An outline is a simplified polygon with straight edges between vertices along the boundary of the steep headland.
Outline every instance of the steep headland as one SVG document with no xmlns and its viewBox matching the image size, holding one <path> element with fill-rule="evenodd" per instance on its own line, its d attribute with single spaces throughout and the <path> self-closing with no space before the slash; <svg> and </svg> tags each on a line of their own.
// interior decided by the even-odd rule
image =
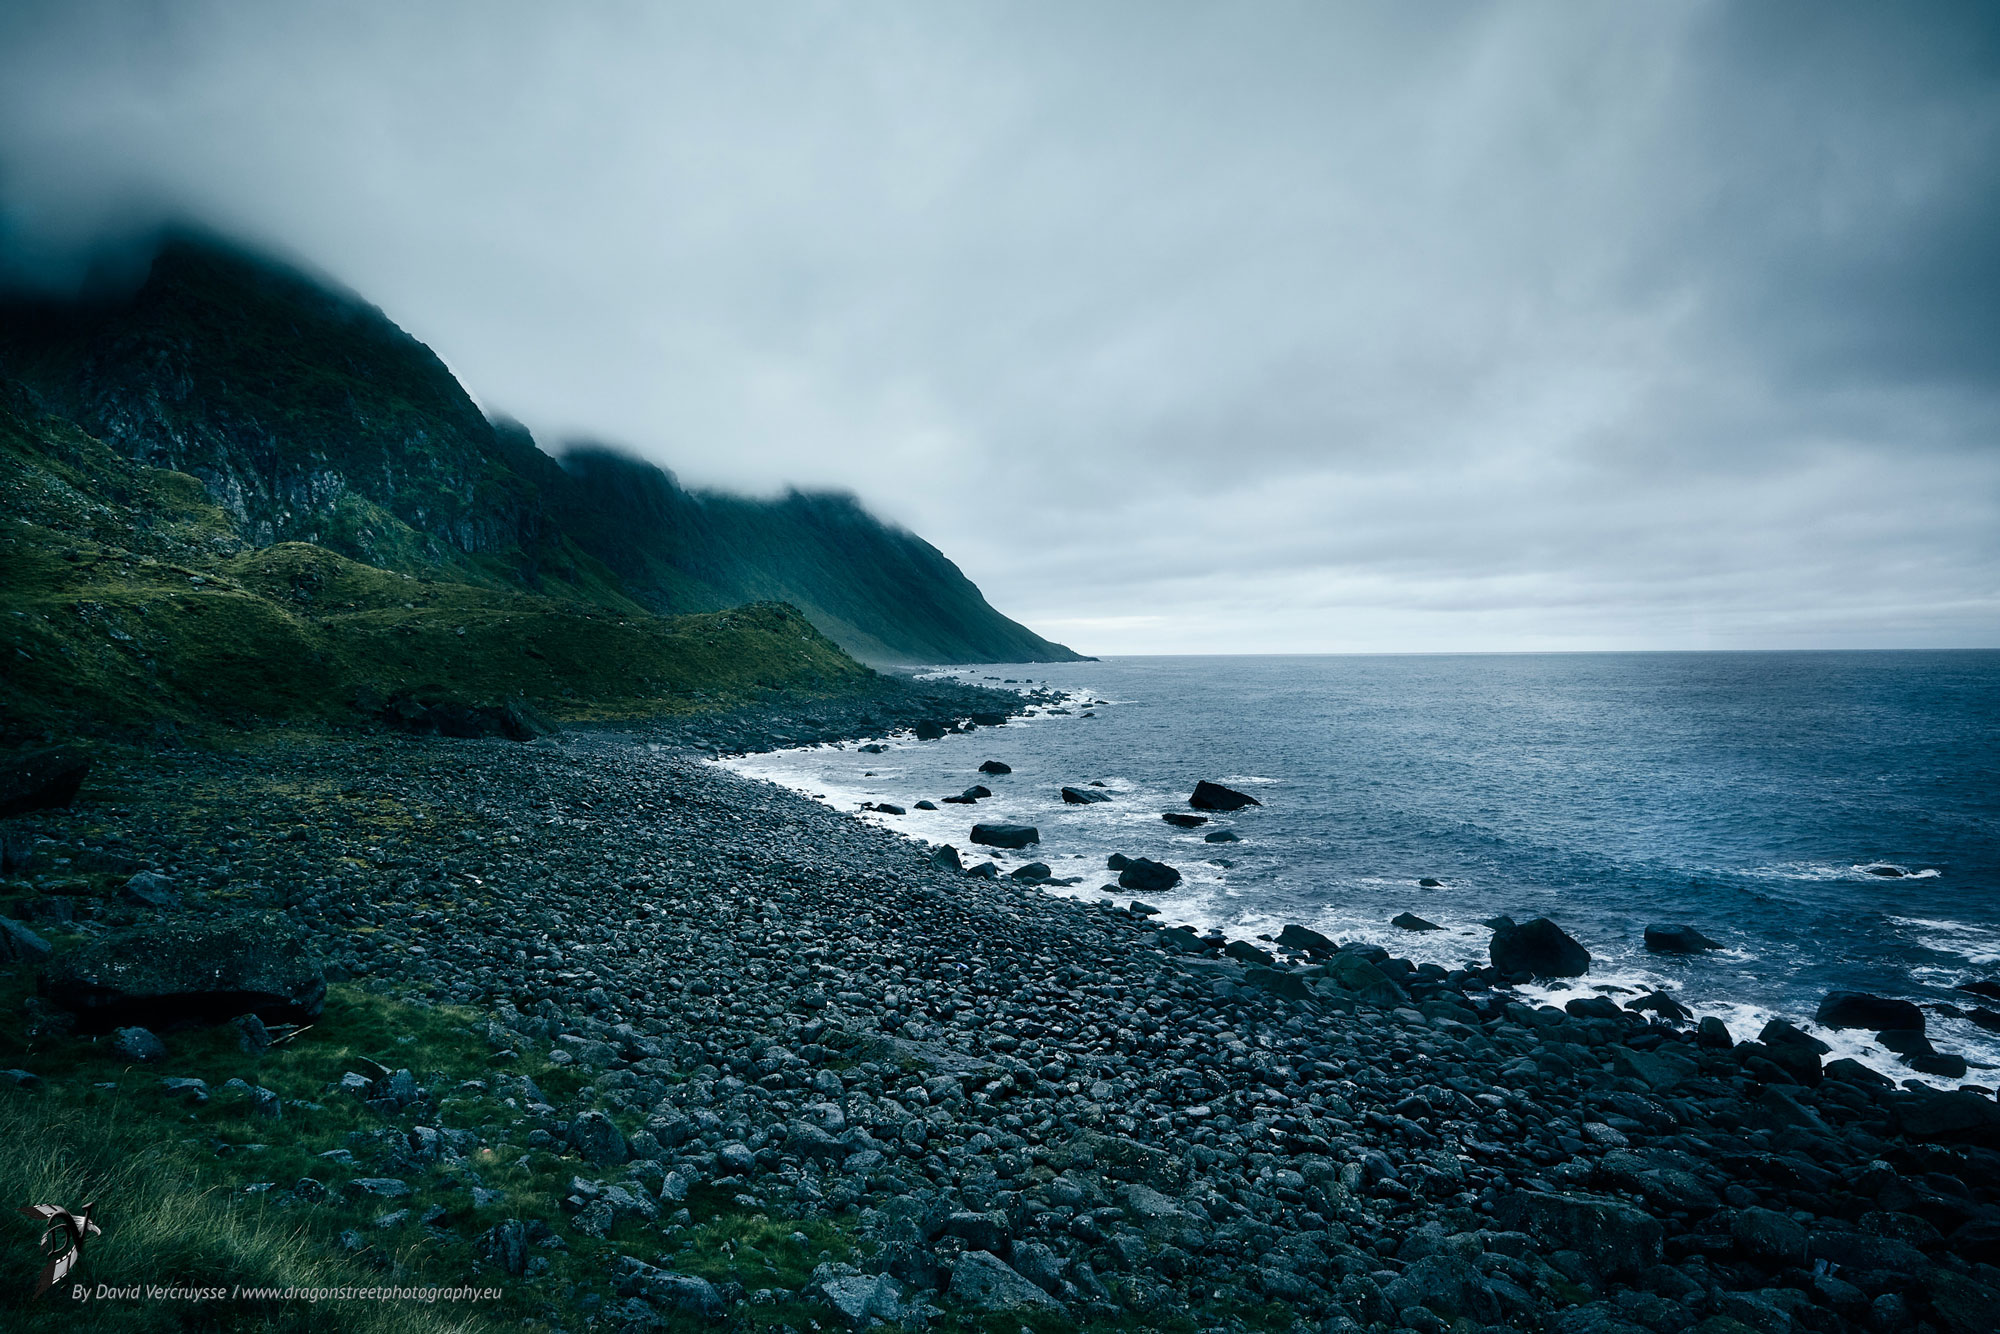
<svg viewBox="0 0 2000 1334">
<path fill-rule="evenodd" d="M 914 535 L 877 520 L 850 496 L 793 492 L 771 502 L 684 490 L 668 472 L 595 446 L 552 458 L 517 426 L 489 422 L 435 354 L 361 299 L 282 266 L 211 241 L 181 236 L 164 241 L 138 290 L 111 298 L 58 302 L 16 299 L 0 305 L 0 377 L 13 383 L 11 408 L 33 433 L 46 417 L 102 442 L 125 460 L 198 479 L 226 531 L 248 548 L 300 541 L 390 572 L 662 616 L 717 611 L 752 602 L 787 602 L 849 653 L 876 663 L 1067 660 L 1078 656 L 1000 615 L 941 553 Z"/>
</svg>

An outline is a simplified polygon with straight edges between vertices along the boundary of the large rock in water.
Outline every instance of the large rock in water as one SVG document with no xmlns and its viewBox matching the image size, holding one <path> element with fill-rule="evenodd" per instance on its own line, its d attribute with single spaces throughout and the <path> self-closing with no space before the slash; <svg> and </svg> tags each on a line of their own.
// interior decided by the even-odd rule
<svg viewBox="0 0 2000 1334">
<path fill-rule="evenodd" d="M 1009 849 L 1020 849 L 1040 842 L 1038 829 L 1032 826 L 1000 823 L 981 823 L 973 826 L 970 836 L 972 843 Z"/>
<path fill-rule="evenodd" d="M 1067 804 L 1094 804 L 1108 802 L 1112 799 L 1109 794 L 1085 788 L 1066 786 L 1060 789 L 1062 800 Z"/>
<path fill-rule="evenodd" d="M 1544 916 L 1520 925 L 1509 923 L 1496 928 L 1488 949 L 1493 963 L 1504 974 L 1527 974 L 1540 978 L 1582 976 L 1588 969 L 1591 958 L 1588 950 Z"/>
<path fill-rule="evenodd" d="M 1176 868 L 1143 857 L 1129 860 L 1120 871 L 1118 884 L 1123 888 L 1141 892 L 1161 893 L 1171 889 L 1180 882 L 1182 875 Z"/>
<path fill-rule="evenodd" d="M 1332 940 L 1320 933 L 1297 924 L 1287 924 L 1276 937 L 1276 942 L 1281 948 L 1308 953 L 1330 953 L 1336 948 Z"/>
<path fill-rule="evenodd" d="M 1256 799 L 1248 795 L 1206 780 L 1199 780 L 1187 803 L 1195 809 L 1226 812 L 1238 810 L 1246 806 L 1262 804 Z"/>
<path fill-rule="evenodd" d="M 324 1004 L 327 984 L 321 967 L 308 951 L 303 936 L 275 914 L 249 914 L 195 922 L 159 921 L 108 935 L 54 958 L 38 985 L 50 1000 L 77 1015 L 82 1031 L 103 1033 L 124 1025 L 141 1023 L 156 1029 L 186 1022 L 217 1023 L 251 1012 L 265 1022 L 304 1023 L 317 1018 Z"/>
<path fill-rule="evenodd" d="M 0 759 L 0 817 L 13 816 L 35 810 L 68 806 L 74 798 L 91 765 L 90 758 L 68 747 L 17 752 Z"/>
<path fill-rule="evenodd" d="M 1003 775 L 1012 773 L 1011 767 L 1003 762 L 989 759 L 979 766 L 979 772 L 990 775 Z M 994 715 L 973 715 L 976 722 L 982 717 Z M 998 725 L 996 724 L 981 724 L 985 725 Z"/>
<path fill-rule="evenodd" d="M 1649 951 L 1660 953 L 1691 954 L 1722 948 L 1720 944 L 1711 939 L 1691 925 L 1676 924 L 1672 925 L 1648 925 L 1644 931 L 1644 944 Z"/>
<path fill-rule="evenodd" d="M 1855 992 L 1837 990 L 1827 994 L 1816 1011 L 1815 1021 L 1825 1027 L 1924 1032 L 1926 1025 L 1924 1013 L 1911 1002 Z"/>
</svg>

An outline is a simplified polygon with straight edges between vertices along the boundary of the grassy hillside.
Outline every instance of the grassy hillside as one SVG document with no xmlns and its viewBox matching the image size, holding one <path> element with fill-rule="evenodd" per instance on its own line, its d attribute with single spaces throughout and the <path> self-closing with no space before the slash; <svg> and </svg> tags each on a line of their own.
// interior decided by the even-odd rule
<svg viewBox="0 0 2000 1334">
<path fill-rule="evenodd" d="M 710 611 L 758 601 L 788 601 L 851 652 L 882 662 L 1058 660 L 1077 656 L 1000 615 L 946 558 L 919 538 L 879 522 L 849 497 L 794 494 L 772 503 L 684 492 L 666 472 L 604 451 L 576 451 L 558 465 L 518 428 L 491 424 L 434 353 L 357 296 L 211 241 L 181 237 L 165 242 L 137 292 L 94 302 L 0 301 L 0 377 L 17 382 L 33 410 L 66 419 L 128 460 L 195 478 L 236 538 L 256 549 L 303 541 L 384 571 L 631 612 L 640 605 L 659 613 Z"/>
<path fill-rule="evenodd" d="M 593 448 L 570 451 L 560 461 L 570 485 L 550 490 L 562 498 L 557 517 L 583 548 L 605 560 L 637 597 L 662 610 L 703 610 L 743 601 L 780 600 L 800 606 L 822 631 L 863 659 L 882 662 L 1062 661 L 1080 656 L 995 613 L 973 583 L 933 545 L 873 517 L 851 495 L 792 491 L 771 502 L 682 489 L 668 472 L 611 451 Z"/>
<path fill-rule="evenodd" d="M 560 598 L 380 568 L 304 542 L 249 547 L 195 477 L 131 462 L 63 420 L 23 415 L 19 401 L 0 407 L 0 601 L 0 736 L 19 738 L 82 724 L 122 727 L 163 721 L 334 719 L 401 693 L 489 706 L 517 700 L 562 721 L 631 718 L 742 704 L 771 689 L 835 694 L 872 676 L 788 606 L 756 605 L 701 616 L 661 618 L 614 592 L 609 572 L 595 576 L 594 598 Z"/>
</svg>

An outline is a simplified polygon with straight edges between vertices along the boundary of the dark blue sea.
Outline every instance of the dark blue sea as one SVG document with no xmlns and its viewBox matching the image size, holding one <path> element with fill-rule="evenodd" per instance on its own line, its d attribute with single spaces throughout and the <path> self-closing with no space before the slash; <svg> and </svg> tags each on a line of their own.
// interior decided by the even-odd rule
<svg viewBox="0 0 2000 1334">
<path fill-rule="evenodd" d="M 869 818 L 930 843 L 967 844 L 975 819 L 1036 824 L 1040 847 L 999 857 L 1003 871 L 1034 858 L 1084 882 L 1060 893 L 1101 899 L 1108 853 L 1153 857 L 1184 871 L 1177 891 L 1146 897 L 1170 924 L 1185 922 L 1252 939 L 1292 921 L 1448 967 L 1486 958 L 1485 918 L 1550 916 L 1588 947 L 1595 962 L 1574 989 L 1663 987 L 1746 1038 L 1774 1014 L 1806 1023 L 1826 990 L 1848 988 L 1970 1006 L 1982 1003 L 1950 988 L 1966 979 L 2000 977 L 2000 651 L 1127 658 L 951 672 L 964 680 L 1057 687 L 1068 709 L 933 742 L 889 739 L 886 753 L 825 747 L 729 760 L 731 768 L 808 792 L 841 809 L 941 798 L 983 781 L 995 794 L 974 806 Z M 1204 777 L 1243 790 L 1264 803 L 1187 832 L 1162 822 Z M 1695 924 L 1726 949 L 1686 961 L 1647 953 L 1642 928 L 1660 922 Z M 1934 1015 L 1931 1034 L 1938 1048 L 2000 1067 L 2000 1035 Z M 1866 1033 L 1822 1034 L 1841 1052 L 1910 1078 Z M 1109 804 L 1065 806 L 1057 789 L 1097 781 L 1114 796 Z M 1445 929 L 1411 933 L 1389 923 L 1408 910 Z M 1001 779 L 976 772 L 986 758 L 1013 766 Z M 1237 832 L 1239 844 L 1205 843 L 1217 827 Z M 1992 1085 L 2000 1071 L 1973 1069 L 1971 1080 Z"/>
</svg>

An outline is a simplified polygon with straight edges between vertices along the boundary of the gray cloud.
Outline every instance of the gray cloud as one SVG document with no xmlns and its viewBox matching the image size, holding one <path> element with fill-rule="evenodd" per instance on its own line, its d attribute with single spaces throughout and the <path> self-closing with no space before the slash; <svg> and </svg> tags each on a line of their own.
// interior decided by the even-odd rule
<svg viewBox="0 0 2000 1334">
<path fill-rule="evenodd" d="M 0 202 L 14 253 L 53 271 L 86 240 L 186 214 L 306 260 L 368 295 L 441 352 L 479 398 L 551 439 L 617 438 L 697 481 L 765 491 L 785 482 L 846 486 L 943 547 L 1010 613 L 1092 652 L 2000 643 L 2000 24 L 1982 4 L 1425 5 L 545 6 L 310 7 L 198 4 L 14 6 L 0 21 Z"/>
</svg>

